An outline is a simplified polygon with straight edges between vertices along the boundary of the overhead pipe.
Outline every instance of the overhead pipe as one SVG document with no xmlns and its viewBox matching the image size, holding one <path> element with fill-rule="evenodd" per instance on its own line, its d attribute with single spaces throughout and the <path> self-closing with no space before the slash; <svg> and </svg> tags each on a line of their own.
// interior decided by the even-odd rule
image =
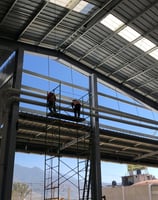
<svg viewBox="0 0 158 200">
<path fill-rule="evenodd" d="M 157 125 L 158 125 L 158 121 L 134 115 L 119 111 L 109 108 L 101 106 L 98 106 L 98 108 L 92 108 L 92 110 L 100 112 L 107 114 L 115 115 L 118 116 L 131 119 L 140 121 L 146 123 Z M 46 99 L 46 96 L 43 95 L 30 92 L 16 89 L 12 88 L 7 90 L 8 92 L 9 93 L 13 93 L 26 95 L 38 98 L 45 99 Z M 18 100 L 27 103 L 43 106 L 47 106 L 46 103 L 44 103 L 32 100 L 21 98 Z M 60 100 L 61 103 L 65 104 L 70 105 L 70 102 L 64 100 Z M 72 111 L 72 109 L 67 108 L 63 107 L 60 107 L 65 111 L 73 112 Z M 113 118 L 102 115 L 98 115 L 101 117 L 99 118 L 107 119 L 107 118 L 111 119 Z M 89 113 L 84 111 L 81 111 L 81 113 L 86 115 L 89 116 Z M 91 108 L 88 105 L 84 104 L 84 108 L 89 109 Z M 118 121 L 118 119 L 117 119 L 113 121 Z M 143 127 L 146 126 L 145 124 Z M 59 102 L 59 100 L 56 101 Z M 122 121 L 127 121 L 125 120 L 124 120 Z"/>
<path fill-rule="evenodd" d="M 101 118 L 102 119 L 110 120 L 111 121 L 115 121 L 120 123 L 124 123 L 127 124 L 141 127 L 150 129 L 154 130 L 158 130 L 158 127 L 156 127 L 148 125 L 138 123 L 126 120 L 116 118 L 102 115 L 99 114 L 99 115 L 93 113 L 92 116 Z M 20 102 L 22 102 L 35 105 L 46 107 L 48 105 L 45 103 L 39 102 L 32 100 L 27 99 L 14 96 L 10 98 L 9 98 L 8 102 L 11 103 L 15 101 Z M 74 112 L 73 111 L 71 108 L 61 107 L 61 110 L 70 112 Z M 83 114 L 87 116 L 90 116 L 90 113 L 89 112 L 81 111 L 81 114 Z M 95 108 L 91 108 L 94 110 L 95 110 Z"/>
</svg>

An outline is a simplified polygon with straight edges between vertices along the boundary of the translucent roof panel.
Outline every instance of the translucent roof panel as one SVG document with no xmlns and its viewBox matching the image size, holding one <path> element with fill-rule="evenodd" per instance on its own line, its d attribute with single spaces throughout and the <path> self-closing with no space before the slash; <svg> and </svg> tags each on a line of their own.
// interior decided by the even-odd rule
<svg viewBox="0 0 158 200">
<path fill-rule="evenodd" d="M 56 4 L 61 6 L 66 7 L 67 5 L 70 1 L 71 0 L 49 0 L 49 2 Z"/>
<path fill-rule="evenodd" d="M 150 55 L 156 59 L 158 60 L 158 48 L 154 50 L 150 53 L 148 54 Z"/>
<path fill-rule="evenodd" d="M 108 15 L 102 20 L 101 19 L 101 23 L 113 31 L 115 31 L 123 25 L 124 25 L 124 23 L 116 17 L 114 15 L 110 14 Z"/>
<path fill-rule="evenodd" d="M 151 49 L 156 46 L 156 45 L 149 40 L 145 38 L 143 38 L 141 39 L 135 43 L 133 44 L 145 52 Z"/>
<path fill-rule="evenodd" d="M 87 2 L 82 0 L 82 1 L 79 2 L 77 6 L 73 9 L 74 11 L 79 12 L 85 14 L 86 14 L 95 6 Z"/>
<path fill-rule="evenodd" d="M 140 34 L 130 27 L 128 26 L 126 27 L 119 32 L 118 33 L 118 34 L 128 41 L 131 42 L 140 36 Z"/>
</svg>

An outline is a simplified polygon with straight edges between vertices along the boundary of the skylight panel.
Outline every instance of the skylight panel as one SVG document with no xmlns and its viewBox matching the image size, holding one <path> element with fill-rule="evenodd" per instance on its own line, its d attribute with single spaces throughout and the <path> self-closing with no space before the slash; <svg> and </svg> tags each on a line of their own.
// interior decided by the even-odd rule
<svg viewBox="0 0 158 200">
<path fill-rule="evenodd" d="M 63 7 L 66 7 L 70 0 L 49 0 L 49 2 L 50 2 Z"/>
<path fill-rule="evenodd" d="M 84 13 L 82 14 L 86 14 L 95 6 L 87 2 L 82 0 L 82 2 L 81 0 L 73 10 L 77 12 Z"/>
<path fill-rule="evenodd" d="M 142 40 L 137 41 L 134 45 L 136 46 L 145 52 L 151 49 L 156 46 L 156 45 L 149 40 L 145 38 L 140 39 Z"/>
<path fill-rule="evenodd" d="M 158 48 L 155 50 L 154 50 L 150 53 L 148 54 L 151 55 L 153 57 L 158 60 Z"/>
<path fill-rule="evenodd" d="M 130 27 L 128 26 L 126 27 L 119 32 L 118 33 L 118 34 L 128 41 L 131 42 L 140 36 L 140 34 Z"/>
<path fill-rule="evenodd" d="M 101 21 L 102 24 L 107 27 L 113 31 L 115 31 L 123 25 L 124 25 L 124 23 L 116 17 L 114 15 L 110 14 L 108 15 L 102 20 Z"/>
</svg>

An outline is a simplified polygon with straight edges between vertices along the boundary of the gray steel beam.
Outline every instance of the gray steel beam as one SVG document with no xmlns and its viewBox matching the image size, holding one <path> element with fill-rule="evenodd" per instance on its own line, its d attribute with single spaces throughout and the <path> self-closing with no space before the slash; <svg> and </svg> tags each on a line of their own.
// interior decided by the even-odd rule
<svg viewBox="0 0 158 200">
<path fill-rule="evenodd" d="M 137 122 L 121 119 L 120 119 L 113 117 L 103 115 L 99 114 L 99 115 L 94 113 L 96 112 L 90 114 L 89 112 L 84 112 L 86 111 L 82 112 L 81 110 L 81 114 L 83 114 L 87 116 L 92 115 L 94 117 L 99 117 L 100 119 L 104 119 L 112 121 L 114 121 L 122 123 L 136 126 L 150 129 L 154 130 L 158 130 L 158 127 L 149 125 L 146 124 L 151 122 L 147 120 L 145 122 L 144 120 L 145 124 L 139 123 L 141 122 Z M 38 102 L 34 100 L 29 100 L 29 99 L 14 97 L 14 96 L 9 100 L 11 101 L 15 101 L 27 103 L 35 105 L 46 106 L 46 103 L 42 102 Z M 23 108 L 25 112 L 26 111 L 27 111 L 35 113 L 45 114 L 44 112 L 40 112 L 36 110 L 35 112 L 35 110 Z M 70 108 L 66 108 L 61 106 L 61 108 L 60 109 L 64 111 L 72 112 L 72 109 Z M 107 112 L 109 110 L 107 109 L 102 109 L 101 113 L 102 112 L 107 113 Z M 155 120 L 151 121 L 153 125 L 154 124 L 157 125 L 157 121 L 153 121 Z M 95 111 L 99 112 L 100 110 L 98 106 L 97 110 L 95 109 Z M 140 121 L 143 121 L 143 118 L 138 118 L 142 120 Z M 66 103 L 66 101 L 61 101 L 64 103 Z M 117 113 L 113 113 L 115 116 L 116 114 Z M 113 114 L 110 112 L 108 112 L 108 113 Z M 118 115 L 116 116 L 120 116 L 122 115 Z M 94 108 L 90 108 L 93 109 L 94 109 Z M 132 117 L 131 118 L 132 120 Z"/>
<path fill-rule="evenodd" d="M 81 89 L 81 90 L 89 92 L 89 90 L 87 88 L 83 87 L 67 82 L 56 79 L 48 76 L 42 75 L 38 73 L 33 72 L 28 70 L 23 70 L 23 73 L 25 73 L 29 75 L 35 76 L 39 78 L 47 80 L 58 83 L 59 85 L 60 83 L 65 85 L 68 86 L 72 87 L 73 86 L 74 88 Z M 111 95 L 103 94 L 105 93 L 98 92 L 98 95 L 112 99 L 116 100 L 117 101 L 123 102 L 127 104 L 143 108 L 147 108 L 146 107 L 140 104 L 131 102 L 132 101 L 128 101 L 120 98 L 115 97 Z M 27 89 L 29 89 L 28 87 Z M 39 90 L 38 92 L 40 92 Z M 30 89 L 31 91 L 31 88 Z"/>
<path fill-rule="evenodd" d="M 61 59 L 65 61 L 71 65 L 73 65 L 79 69 L 86 72 L 90 74 L 96 74 L 96 75 L 102 82 L 107 83 L 117 88 L 121 91 L 126 93 L 128 95 L 135 98 L 147 106 L 156 110 L 158 110 L 158 103 L 144 96 L 136 91 L 133 90 L 129 88 L 123 84 L 119 83 L 112 79 L 103 75 L 102 73 L 98 72 L 93 69 L 89 68 L 88 66 L 61 52 L 56 50 L 52 50 L 47 48 L 36 46 L 24 43 L 13 41 L 2 39 L 0 39 L 0 49 L 13 50 L 15 50 L 20 47 L 24 48 L 24 50 L 30 51 L 36 53 L 38 53 L 51 56 L 56 58 Z"/>
<path fill-rule="evenodd" d="M 99 126 L 99 117 L 91 115 L 91 128 L 92 126 L 91 133 L 91 143 L 90 148 L 91 154 L 90 152 L 91 162 L 91 180 L 90 178 L 91 186 L 91 190 L 92 200 L 101 200 L 102 194 L 101 187 L 102 189 L 101 182 L 101 166 L 100 149 L 100 145 Z M 94 108 L 98 107 L 97 90 L 97 78 L 93 73 L 90 78 L 90 99 L 91 107 Z M 97 114 L 97 111 L 95 111 L 91 110 L 92 114 Z"/>
<path fill-rule="evenodd" d="M 76 36 L 72 42 L 71 40 L 71 42 L 65 49 L 64 47 L 64 51 L 73 45 L 74 43 L 75 42 L 82 37 L 91 29 L 95 26 L 98 21 L 102 20 L 104 16 L 105 17 L 106 16 L 108 12 L 115 8 L 115 6 L 119 4 L 122 0 L 114 0 L 116 1 L 109 0 L 105 0 L 103 4 L 99 7 L 101 8 L 95 12 L 90 18 L 86 19 L 86 21 L 82 23 L 80 27 L 76 29 L 76 31 L 69 36 L 68 37 L 68 38 L 61 43 L 58 47 L 58 48 L 62 49 L 62 45 L 66 44 L 64 43 L 66 42 L 75 35 L 77 35 L 77 38 Z M 79 34 L 77 33 L 80 32 Z"/>
<path fill-rule="evenodd" d="M 7 121 L 5 130 L 3 131 L 2 136 L 0 154 L 0 159 L 1 157 L 0 164 L 0 199 L 3 200 L 7 200 L 11 199 L 12 187 L 13 175 L 14 161 L 16 146 L 16 124 L 18 119 L 19 107 L 19 103 L 15 102 L 13 104 L 7 105 L 8 109 L 6 112 L 8 113 L 6 117 L 6 121 Z M 15 88 L 20 89 L 21 85 L 22 70 L 23 58 L 23 52 L 25 52 L 21 49 L 20 48 L 17 52 L 16 59 L 16 64 L 14 72 L 13 81 L 12 87 Z"/>
</svg>

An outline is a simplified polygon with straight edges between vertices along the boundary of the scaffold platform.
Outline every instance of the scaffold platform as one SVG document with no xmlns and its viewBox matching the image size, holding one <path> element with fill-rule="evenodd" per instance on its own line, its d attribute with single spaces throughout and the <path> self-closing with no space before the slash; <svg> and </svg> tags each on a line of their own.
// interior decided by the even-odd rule
<svg viewBox="0 0 158 200">
<path fill-rule="evenodd" d="M 69 120 L 70 121 L 81 122 L 85 121 L 85 118 L 79 118 L 72 116 L 64 114 L 52 112 L 51 112 L 46 115 L 48 116 L 61 119 Z"/>
</svg>

